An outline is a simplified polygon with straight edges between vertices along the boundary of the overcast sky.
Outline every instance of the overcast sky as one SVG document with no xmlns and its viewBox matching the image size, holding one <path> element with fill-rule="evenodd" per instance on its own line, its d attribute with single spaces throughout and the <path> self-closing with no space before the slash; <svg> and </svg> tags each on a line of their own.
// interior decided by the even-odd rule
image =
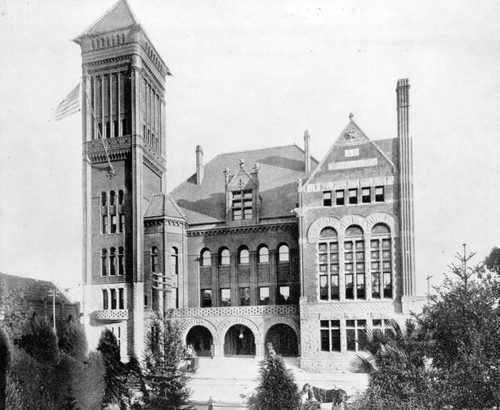
<svg viewBox="0 0 500 410">
<path fill-rule="evenodd" d="M 133 10 L 174 76 L 167 79 L 167 131 L 169 191 L 194 172 L 196 143 L 203 145 L 206 162 L 218 153 L 303 142 L 303 133 L 307 128 L 312 138 L 312 154 L 320 160 L 345 126 L 350 112 L 367 135 L 374 140 L 396 137 L 395 85 L 398 78 L 409 77 L 411 86 L 410 128 L 414 146 L 414 165 L 417 283 L 420 294 L 426 291 L 425 277 L 432 274 L 431 284 L 438 285 L 447 266 L 466 242 L 479 263 L 493 246 L 500 246 L 500 1 L 426 1 L 166 0 L 129 0 Z M 81 130 L 79 114 L 56 123 L 52 118 L 54 108 L 81 79 L 80 47 L 71 41 L 112 6 L 116 0 L 0 0 L 0 272 L 54 280 L 78 293 L 81 271 Z"/>
</svg>

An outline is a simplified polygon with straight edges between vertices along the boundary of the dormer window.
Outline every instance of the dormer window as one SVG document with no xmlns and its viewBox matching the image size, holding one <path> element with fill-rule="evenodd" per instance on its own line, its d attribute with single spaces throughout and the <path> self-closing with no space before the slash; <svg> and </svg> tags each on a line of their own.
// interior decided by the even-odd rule
<svg viewBox="0 0 500 410">
<path fill-rule="evenodd" d="M 232 213 L 234 221 L 241 220 L 247 220 L 253 218 L 253 194 L 251 189 L 245 190 L 232 191 Z"/>
</svg>

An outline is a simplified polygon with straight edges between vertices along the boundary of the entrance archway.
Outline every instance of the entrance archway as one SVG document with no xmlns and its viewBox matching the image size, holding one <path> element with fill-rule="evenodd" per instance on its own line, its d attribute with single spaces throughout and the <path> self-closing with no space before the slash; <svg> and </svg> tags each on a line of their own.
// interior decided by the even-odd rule
<svg viewBox="0 0 500 410">
<path fill-rule="evenodd" d="M 199 356 L 210 356 L 210 348 L 213 342 L 213 338 L 211 332 L 207 328 L 203 326 L 198 325 L 191 328 L 188 333 L 186 337 L 186 345 L 192 345 L 198 357 Z"/>
<path fill-rule="evenodd" d="M 265 338 L 265 347 L 269 343 L 271 343 L 276 353 L 282 356 L 287 357 L 294 357 L 298 356 L 298 343 L 297 336 L 293 328 L 286 324 L 281 323 L 272 326 L 268 331 Z"/>
<path fill-rule="evenodd" d="M 228 329 L 224 339 L 224 356 L 255 356 L 256 350 L 255 337 L 252 331 L 246 326 L 239 324 L 238 325 L 234 325 Z"/>
</svg>

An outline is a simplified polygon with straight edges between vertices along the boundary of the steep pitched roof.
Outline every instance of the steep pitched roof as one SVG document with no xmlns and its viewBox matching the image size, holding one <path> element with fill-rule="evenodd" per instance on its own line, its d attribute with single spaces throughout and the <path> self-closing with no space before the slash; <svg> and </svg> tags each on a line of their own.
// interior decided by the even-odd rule
<svg viewBox="0 0 500 410">
<path fill-rule="evenodd" d="M 48 292 L 55 289 L 59 291 L 56 295 L 56 301 L 67 303 L 65 304 L 73 303 L 63 292 L 57 285 L 50 281 L 40 280 L 1 273 L 0 274 L 0 281 L 12 292 L 17 292 L 25 295 L 26 299 L 30 301 L 41 301 L 49 298 Z"/>
<path fill-rule="evenodd" d="M 172 199 L 168 194 L 158 193 L 153 194 L 147 207 L 143 218 L 158 218 L 167 217 L 186 220 L 186 218 L 182 211 Z"/>
<path fill-rule="evenodd" d="M 225 214 L 226 208 L 224 170 L 228 167 L 230 174 L 237 174 L 240 169 L 240 161 L 244 160 L 246 166 L 251 168 L 257 163 L 259 167 L 259 189 L 262 200 L 260 212 L 260 218 L 268 218 L 284 216 L 291 216 L 291 211 L 297 206 L 298 200 L 297 182 L 299 178 L 305 179 L 306 175 L 304 171 L 304 151 L 295 144 L 285 146 L 230 153 L 219 154 L 204 166 L 204 177 L 201 185 L 196 185 L 196 174 L 192 176 L 173 190 L 170 194 L 186 216 L 189 224 L 195 224 L 221 222 L 225 221 Z M 312 166 L 316 165 L 317 161 L 311 157 Z"/>
<path fill-rule="evenodd" d="M 371 151 L 371 156 L 375 155 L 393 169 L 395 168 L 391 153 L 392 145 L 387 146 L 386 142 L 380 140 L 381 146 L 374 141 L 370 140 L 354 120 L 350 116 L 350 120 L 323 158 L 310 175 L 304 185 L 309 184 L 312 180 L 316 181 L 321 174 L 325 174 L 325 171 L 331 171 L 330 166 L 334 169 L 350 168 L 349 164 L 356 167 L 363 168 L 363 164 L 358 161 L 357 157 L 349 158 L 339 157 L 338 152 L 344 148 L 365 147 L 363 150 L 365 154 Z"/>
<path fill-rule="evenodd" d="M 94 23 L 85 30 L 79 37 L 93 36 L 94 35 L 105 33 L 136 25 L 140 25 L 126 0 L 120 0 L 110 9 Z"/>
</svg>

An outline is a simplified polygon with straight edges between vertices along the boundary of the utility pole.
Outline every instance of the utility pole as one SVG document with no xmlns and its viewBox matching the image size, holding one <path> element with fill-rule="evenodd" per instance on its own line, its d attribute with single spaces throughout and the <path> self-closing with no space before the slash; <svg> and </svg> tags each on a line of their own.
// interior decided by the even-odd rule
<svg viewBox="0 0 500 410">
<path fill-rule="evenodd" d="M 430 280 L 432 277 L 433 276 L 429 275 L 426 278 L 427 284 L 428 294 L 428 298 L 430 295 Z"/>
<path fill-rule="evenodd" d="M 50 289 L 47 296 L 52 297 L 53 301 L 52 305 L 53 309 L 53 329 L 55 335 L 56 333 L 56 316 L 55 303 L 55 299 L 58 294 L 58 293 L 57 289 Z"/>
</svg>

